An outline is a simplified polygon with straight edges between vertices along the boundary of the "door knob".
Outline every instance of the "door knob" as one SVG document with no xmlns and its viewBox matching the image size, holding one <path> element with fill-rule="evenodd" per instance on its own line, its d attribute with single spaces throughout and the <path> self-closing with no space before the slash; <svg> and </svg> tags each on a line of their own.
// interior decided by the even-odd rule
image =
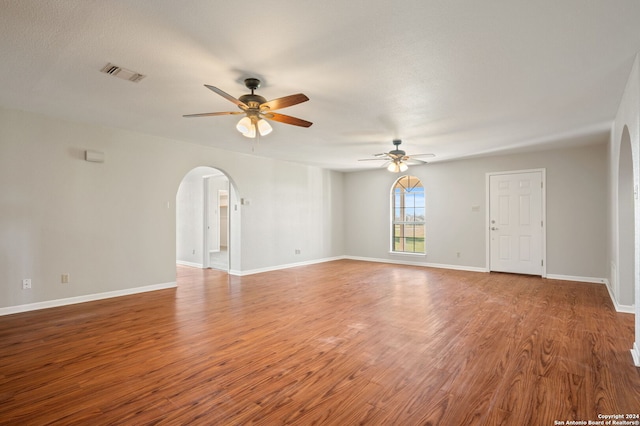
<svg viewBox="0 0 640 426">
<path fill-rule="evenodd" d="M 496 227 L 491 227 L 491 230 L 498 230 L 498 228 Z"/>
</svg>

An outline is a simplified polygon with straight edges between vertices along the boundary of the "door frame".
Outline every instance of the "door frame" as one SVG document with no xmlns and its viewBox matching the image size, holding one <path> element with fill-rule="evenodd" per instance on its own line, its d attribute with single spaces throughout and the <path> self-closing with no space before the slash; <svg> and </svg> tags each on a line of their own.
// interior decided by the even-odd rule
<svg viewBox="0 0 640 426">
<path fill-rule="evenodd" d="M 231 182 L 226 174 L 218 175 L 206 175 L 202 177 L 203 181 L 203 242 L 202 265 L 203 269 L 211 268 L 210 252 L 220 252 L 220 189 L 217 190 L 215 194 L 211 194 L 211 190 L 210 179 L 222 176 L 226 179 L 227 184 L 224 190 L 227 195 L 228 204 L 227 209 L 229 209 L 231 187 Z M 227 234 L 227 266 L 226 271 L 229 272 L 230 268 L 230 226 L 231 220 L 229 210 L 228 211 L 226 230 Z M 216 237 L 213 242 L 210 236 L 212 226 L 216 231 Z M 216 204 L 214 209 L 211 204 L 213 200 Z"/>
<path fill-rule="evenodd" d="M 542 168 L 530 169 L 493 172 L 487 172 L 485 175 L 485 239 L 486 261 L 485 271 L 490 272 L 491 262 L 490 227 L 490 177 L 495 176 L 511 174 L 519 174 L 537 172 L 541 173 L 542 186 L 541 203 L 542 236 L 541 237 L 541 249 L 542 265 L 541 274 L 542 278 L 547 278 L 546 236 L 547 223 L 546 216 L 546 169 Z"/>
<path fill-rule="evenodd" d="M 229 189 L 227 188 L 225 189 L 218 189 L 217 194 L 217 213 L 216 218 L 217 236 L 218 234 L 217 243 L 218 241 L 217 248 L 219 252 L 222 248 L 222 240 L 221 236 L 223 227 L 221 226 L 222 210 L 222 203 L 223 197 L 226 197 L 227 205 L 226 204 L 227 211 L 227 215 L 225 227 L 224 231 L 225 231 L 227 239 L 227 244 L 226 246 L 228 251 L 229 229 Z"/>
<path fill-rule="evenodd" d="M 202 264 L 204 269 L 210 268 L 210 247 L 212 243 L 210 240 L 210 234 L 209 230 L 211 226 L 211 216 L 209 186 L 211 175 L 202 176 L 203 188 L 203 241 L 202 239 L 203 244 L 202 255 L 203 259 Z"/>
</svg>

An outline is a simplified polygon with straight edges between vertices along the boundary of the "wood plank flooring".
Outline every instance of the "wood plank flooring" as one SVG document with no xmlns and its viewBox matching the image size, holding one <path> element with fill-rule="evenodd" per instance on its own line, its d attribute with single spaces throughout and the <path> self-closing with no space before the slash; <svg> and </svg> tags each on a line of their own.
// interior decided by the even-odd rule
<svg viewBox="0 0 640 426">
<path fill-rule="evenodd" d="M 217 271 L 178 267 L 178 288 L 82 304 L 0 317 L 0 424 L 5 425 L 238 425 L 242 424 L 349 425 L 555 425 L 554 421 L 598 420 L 598 414 L 640 414 L 640 372 L 632 363 L 633 315 L 616 313 L 604 285 L 545 280 L 534 277 L 493 273 L 489 274 L 343 260 L 236 278 Z"/>
</svg>

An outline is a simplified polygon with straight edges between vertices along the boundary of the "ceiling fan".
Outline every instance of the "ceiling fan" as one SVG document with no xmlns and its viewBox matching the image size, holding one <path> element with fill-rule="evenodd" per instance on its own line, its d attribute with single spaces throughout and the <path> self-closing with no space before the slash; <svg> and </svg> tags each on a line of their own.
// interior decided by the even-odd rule
<svg viewBox="0 0 640 426">
<path fill-rule="evenodd" d="M 216 93 L 235 104 L 241 110 L 230 112 L 217 112 L 183 115 L 183 117 L 200 117 L 226 115 L 233 115 L 246 114 L 238 123 L 235 127 L 245 136 L 251 138 L 255 138 L 258 133 L 261 136 L 269 134 L 273 129 L 265 119 L 303 127 L 310 127 L 313 123 L 302 119 L 278 113 L 272 111 L 292 106 L 310 100 L 307 96 L 301 93 L 287 96 L 268 101 L 263 97 L 253 93 L 260 85 L 260 80 L 256 78 L 247 78 L 244 81 L 247 88 L 251 90 L 251 94 L 246 94 L 241 96 L 237 99 L 216 87 L 204 84 L 206 87 Z"/>
<path fill-rule="evenodd" d="M 411 156 L 407 155 L 405 151 L 400 149 L 399 147 L 402 142 L 400 139 L 394 139 L 393 142 L 395 149 L 385 153 L 374 154 L 374 158 L 364 159 L 358 161 L 372 161 L 381 160 L 388 161 L 382 166 L 387 166 L 387 170 L 397 173 L 406 171 L 408 168 L 407 162 L 425 163 L 427 162 L 414 157 L 434 157 L 434 154 L 417 154 Z"/>
</svg>

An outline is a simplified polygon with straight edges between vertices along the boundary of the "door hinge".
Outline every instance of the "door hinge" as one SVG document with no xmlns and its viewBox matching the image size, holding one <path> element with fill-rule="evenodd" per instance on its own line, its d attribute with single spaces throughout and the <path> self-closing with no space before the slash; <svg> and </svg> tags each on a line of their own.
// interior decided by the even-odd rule
<svg viewBox="0 0 640 426">
<path fill-rule="evenodd" d="M 541 227 L 544 227 L 544 224 L 542 220 L 541 223 Z"/>
<path fill-rule="evenodd" d="M 543 182 L 541 182 L 541 189 L 543 189 Z"/>
<path fill-rule="evenodd" d="M 541 266 L 544 266 L 544 260 L 541 260 Z"/>
</svg>

